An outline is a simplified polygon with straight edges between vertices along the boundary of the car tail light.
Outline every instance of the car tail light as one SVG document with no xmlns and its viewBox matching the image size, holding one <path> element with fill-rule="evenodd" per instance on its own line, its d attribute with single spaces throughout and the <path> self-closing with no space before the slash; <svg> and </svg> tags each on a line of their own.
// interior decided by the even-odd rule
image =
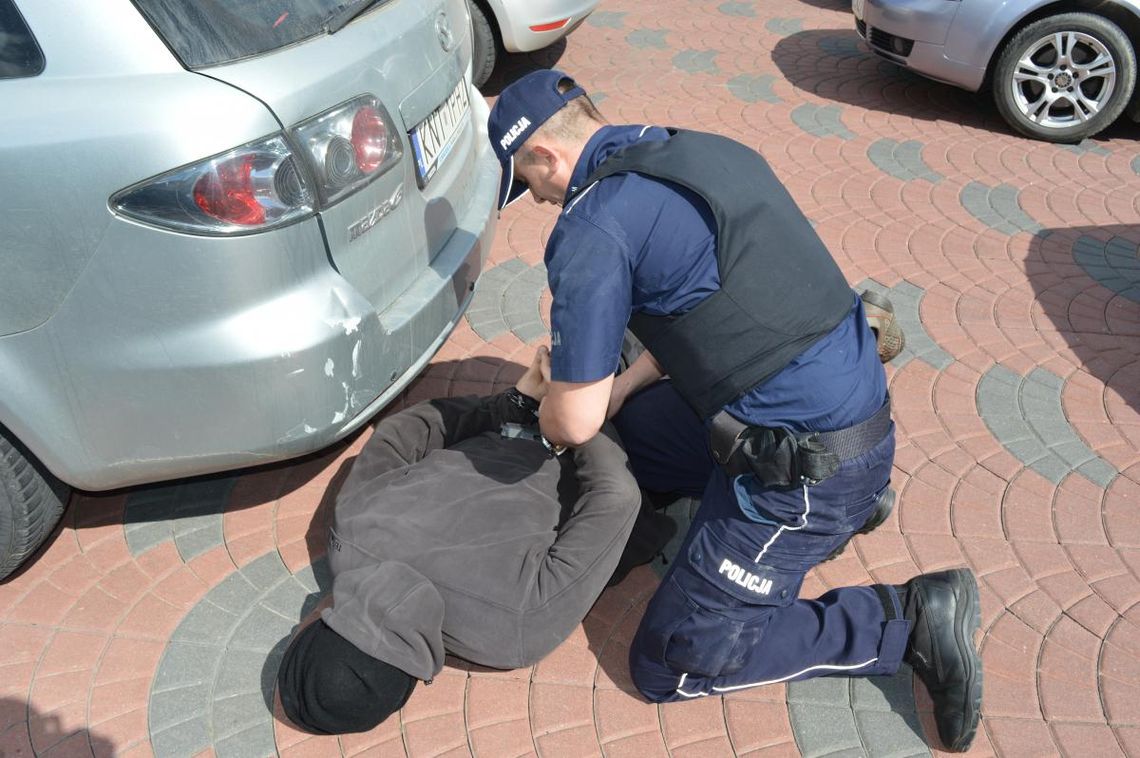
<svg viewBox="0 0 1140 758">
<path fill-rule="evenodd" d="M 570 17 L 563 19 L 536 25 L 529 26 L 530 31 L 535 32 L 540 32 L 551 31 L 563 28 L 570 21 Z"/>
<path fill-rule="evenodd" d="M 384 107 L 372 95 L 365 95 L 335 107 L 301 123 L 291 130 L 291 134 L 304 155 L 316 178 L 317 190 L 323 207 L 361 188 L 400 162 L 402 155 L 401 143 L 393 122 Z"/>
<path fill-rule="evenodd" d="M 146 223 L 189 233 L 226 235 L 261 231 L 287 224 L 312 214 L 314 210 L 311 194 L 297 168 L 293 154 L 282 137 L 274 136 L 163 174 L 121 191 L 111 198 L 111 207 L 124 215 Z"/>
</svg>

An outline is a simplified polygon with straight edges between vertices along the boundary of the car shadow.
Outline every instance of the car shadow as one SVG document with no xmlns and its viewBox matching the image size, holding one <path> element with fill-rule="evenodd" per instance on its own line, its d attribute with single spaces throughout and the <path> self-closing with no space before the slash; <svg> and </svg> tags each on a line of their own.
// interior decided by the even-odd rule
<svg viewBox="0 0 1140 758">
<path fill-rule="evenodd" d="M 1024 267 L 1039 308 L 1079 361 L 1082 368 L 1105 384 L 1105 398 L 1111 418 L 1113 395 L 1135 412 L 1140 412 L 1140 245 L 1140 224 L 1115 225 L 1050 228 L 1038 232 L 1031 241 Z"/>
<path fill-rule="evenodd" d="M 1008 133 L 1012 133 L 1001 118 L 987 92 L 973 93 L 914 74 L 875 55 L 853 28 L 808 30 L 785 36 L 774 47 L 770 57 L 789 83 L 796 87 L 832 101 L 875 111 L 900 115 L 924 121 L 949 120 L 970 127 Z"/>
<path fill-rule="evenodd" d="M 549 46 L 533 52 L 513 54 L 501 52 L 496 66 L 491 76 L 480 90 L 484 96 L 496 96 L 506 87 L 523 76 L 537 70 L 554 68 L 562 57 L 566 49 L 566 38 L 562 38 Z"/>
<path fill-rule="evenodd" d="M 824 10 L 845 11 L 850 12 L 852 7 L 851 0 L 800 0 L 800 2 L 806 5 Z"/>
</svg>

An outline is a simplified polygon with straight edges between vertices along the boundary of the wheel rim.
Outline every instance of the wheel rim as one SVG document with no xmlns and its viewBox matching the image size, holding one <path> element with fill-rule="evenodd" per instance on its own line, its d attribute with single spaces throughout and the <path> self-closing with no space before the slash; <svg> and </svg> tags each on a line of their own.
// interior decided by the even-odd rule
<svg viewBox="0 0 1140 758">
<path fill-rule="evenodd" d="M 1085 123 L 1100 113 L 1111 99 L 1116 87 L 1117 62 L 1105 44 L 1093 36 L 1077 31 L 1061 31 L 1042 37 L 1026 49 L 1018 61 L 1010 84 L 1014 101 L 1020 112 L 1029 122 L 1048 129 L 1062 129 Z"/>
</svg>

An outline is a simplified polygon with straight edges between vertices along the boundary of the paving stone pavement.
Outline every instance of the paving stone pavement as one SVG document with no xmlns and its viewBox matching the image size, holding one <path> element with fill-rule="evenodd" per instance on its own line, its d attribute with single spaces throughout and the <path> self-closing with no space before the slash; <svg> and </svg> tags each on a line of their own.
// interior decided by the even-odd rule
<svg viewBox="0 0 1140 758">
<path fill-rule="evenodd" d="M 844 0 L 604 2 L 563 46 L 508 60 L 492 85 L 535 66 L 558 64 L 595 92 L 612 120 L 717 130 L 761 149 L 856 286 L 888 293 L 907 332 L 907 350 L 888 367 L 899 443 L 893 479 L 900 501 L 889 521 L 807 576 L 804 597 L 849 584 L 900 582 L 921 571 L 966 564 L 980 577 L 986 698 L 973 756 L 1140 756 L 1140 162 L 1137 126 L 1125 123 L 1077 146 L 1051 146 L 1012 136 L 986 99 L 916 77 L 873 57 L 856 38 Z M 339 755 L 621 756 L 824 755 L 908 756 L 938 753 L 929 697 L 907 669 L 882 679 L 818 679 L 662 706 L 646 705 L 633 692 L 625 667 L 626 648 L 665 566 L 661 559 L 604 593 L 584 622 L 556 652 L 531 669 L 497 673 L 452 659 L 432 685 L 419 688 L 400 714 L 370 733 L 339 738 L 309 736 L 284 722 L 271 685 L 283 645 L 328 602 L 324 542 L 332 497 L 368 430 L 317 455 L 282 465 L 101 495 L 76 494 L 53 540 L 27 569 L 0 586 L 0 755 L 320 756 Z M 525 199 L 505 211 L 474 306 L 423 374 L 392 408 L 438 395 L 488 393 L 512 385 L 546 336 L 550 297 L 542 282 L 542 251 L 554 217 Z M 698 505 L 684 500 L 668 509 L 683 530 Z"/>
</svg>

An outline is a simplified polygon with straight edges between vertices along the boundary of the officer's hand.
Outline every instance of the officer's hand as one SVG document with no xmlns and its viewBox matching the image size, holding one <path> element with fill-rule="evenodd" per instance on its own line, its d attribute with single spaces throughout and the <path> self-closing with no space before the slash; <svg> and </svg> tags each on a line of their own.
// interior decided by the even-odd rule
<svg viewBox="0 0 1140 758">
<path fill-rule="evenodd" d="M 542 400 L 547 393 L 550 380 L 550 353 L 547 347 L 541 346 L 536 353 L 528 369 L 515 385 L 520 392 L 536 400 Z"/>
</svg>

